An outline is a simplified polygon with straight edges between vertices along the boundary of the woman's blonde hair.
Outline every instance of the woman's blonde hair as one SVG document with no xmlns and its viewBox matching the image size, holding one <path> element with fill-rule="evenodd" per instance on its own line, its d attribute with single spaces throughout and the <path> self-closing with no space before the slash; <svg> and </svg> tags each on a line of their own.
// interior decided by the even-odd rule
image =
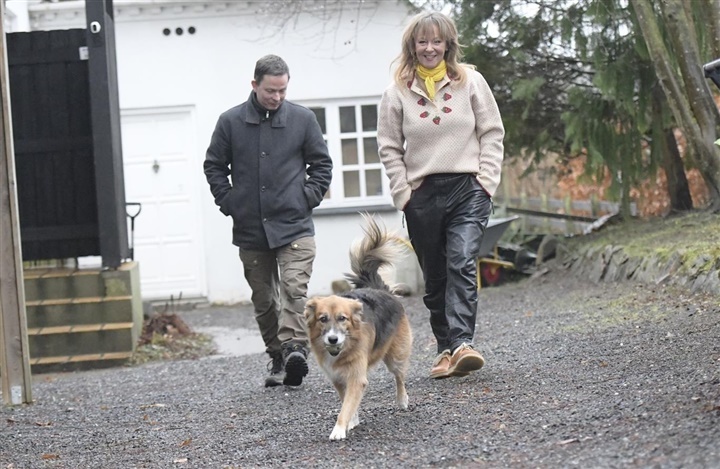
<svg viewBox="0 0 720 469">
<path fill-rule="evenodd" d="M 458 41 L 458 34 L 456 26 L 453 20 L 441 12 L 423 12 L 414 16 L 403 32 L 401 52 L 393 62 L 398 65 L 393 76 L 399 87 L 404 87 L 406 83 L 414 74 L 418 61 L 415 49 L 415 39 L 422 34 L 433 35 L 433 26 L 437 27 L 440 38 L 446 42 L 447 48 L 444 58 L 446 64 L 448 76 L 461 83 L 465 82 L 467 75 L 466 68 L 474 69 L 475 67 L 461 62 L 463 57 L 462 46 Z"/>
</svg>

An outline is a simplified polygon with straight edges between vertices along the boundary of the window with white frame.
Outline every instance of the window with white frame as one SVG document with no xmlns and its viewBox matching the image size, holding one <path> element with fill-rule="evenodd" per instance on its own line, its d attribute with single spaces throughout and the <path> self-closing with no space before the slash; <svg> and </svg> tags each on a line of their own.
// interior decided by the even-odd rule
<svg viewBox="0 0 720 469">
<path fill-rule="evenodd" d="M 391 204 L 389 185 L 377 149 L 377 115 L 379 98 L 361 100 L 325 102 L 320 104 L 307 105 L 316 115 L 329 149 L 334 164 L 332 184 L 320 208 L 341 207 L 355 207 Z"/>
</svg>

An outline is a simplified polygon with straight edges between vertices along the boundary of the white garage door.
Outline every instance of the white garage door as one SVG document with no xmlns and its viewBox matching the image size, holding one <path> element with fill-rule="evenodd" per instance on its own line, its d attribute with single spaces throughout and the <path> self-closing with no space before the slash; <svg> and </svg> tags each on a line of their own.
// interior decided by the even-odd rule
<svg viewBox="0 0 720 469">
<path fill-rule="evenodd" d="M 180 108 L 160 109 L 155 108 L 144 110 L 122 110 L 122 137 L 126 201 L 142 203 L 141 213 L 134 221 L 134 259 L 139 262 L 142 294 L 143 299 L 185 299 L 206 296 L 201 238 L 198 183 L 202 170 L 201 164 L 196 162 L 195 133 L 192 108 Z M 133 207 L 129 207 L 128 212 L 133 213 Z"/>
</svg>

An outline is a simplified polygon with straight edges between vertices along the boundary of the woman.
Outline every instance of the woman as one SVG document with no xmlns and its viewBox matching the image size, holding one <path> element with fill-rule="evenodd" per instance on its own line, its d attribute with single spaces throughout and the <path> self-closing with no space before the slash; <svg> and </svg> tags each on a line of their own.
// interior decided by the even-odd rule
<svg viewBox="0 0 720 469">
<path fill-rule="evenodd" d="M 379 154 L 387 173 L 395 206 L 404 212 L 410 238 L 422 270 L 425 284 L 424 302 L 430 313 L 430 323 L 437 342 L 438 355 L 431 368 L 430 377 L 436 379 L 466 375 L 481 368 L 485 361 L 473 344 L 478 302 L 476 264 L 482 239 L 492 208 L 491 196 L 499 186 L 503 151 L 504 129 L 496 102 L 486 81 L 471 65 L 461 63 L 462 55 L 455 24 L 448 16 L 437 12 L 423 12 L 414 17 L 403 33 L 401 53 L 395 61 L 394 81 L 385 91 L 379 106 L 378 137 Z"/>
</svg>

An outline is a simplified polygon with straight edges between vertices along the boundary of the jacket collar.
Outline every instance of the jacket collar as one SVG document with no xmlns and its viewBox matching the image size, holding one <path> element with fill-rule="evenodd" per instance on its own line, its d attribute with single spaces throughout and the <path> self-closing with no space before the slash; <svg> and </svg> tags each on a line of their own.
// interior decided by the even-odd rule
<svg viewBox="0 0 720 469">
<path fill-rule="evenodd" d="M 252 93 L 255 91 L 251 91 L 246 104 L 246 114 L 245 121 L 250 124 L 254 124 L 259 125 L 263 117 L 257 109 L 252 103 Z M 271 118 L 271 127 L 285 127 L 287 120 L 287 107 L 284 102 L 283 102 Z"/>
</svg>

